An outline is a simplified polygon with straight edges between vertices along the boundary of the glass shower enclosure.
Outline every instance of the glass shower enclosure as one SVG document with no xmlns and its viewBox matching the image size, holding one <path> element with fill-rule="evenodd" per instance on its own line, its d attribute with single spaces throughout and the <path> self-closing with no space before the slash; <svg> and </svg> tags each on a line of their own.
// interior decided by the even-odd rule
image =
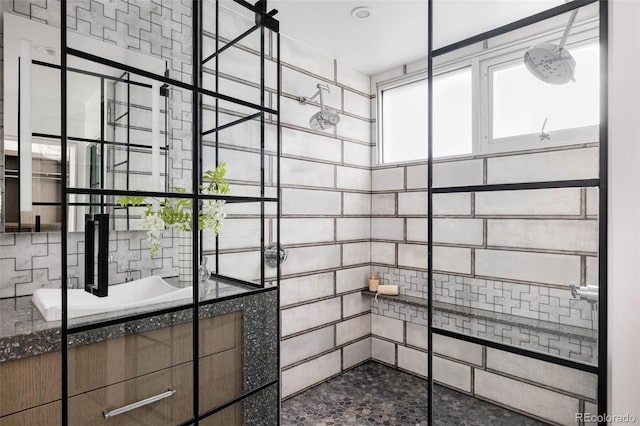
<svg viewBox="0 0 640 426">
<path fill-rule="evenodd" d="M 425 284 L 428 294 L 430 410 L 432 424 L 446 424 L 447 412 L 437 404 L 453 389 L 553 424 L 582 424 L 586 416 L 606 413 L 606 219 L 607 109 L 606 96 L 607 2 L 571 2 L 457 43 L 432 49 L 429 58 L 430 101 L 432 108 L 428 166 L 429 218 L 429 254 Z M 448 105 L 456 105 L 465 118 L 456 128 L 437 114 Z M 441 31 L 438 2 L 433 3 L 431 36 Z M 472 99 L 455 97 L 461 86 L 471 89 Z M 467 415 L 479 418 L 490 414 L 467 406 Z M 473 155 L 441 156 L 453 147 Z M 465 135 L 460 132 L 460 126 L 470 129 Z M 533 57 L 545 51 L 543 59 Z"/>
<path fill-rule="evenodd" d="M 79 1 L 63 1 L 59 18 L 62 30 L 49 28 L 60 41 L 59 79 L 61 92 L 62 213 L 62 283 L 61 305 L 62 339 L 62 424 L 125 424 L 277 424 L 279 415 L 279 324 L 277 287 L 265 283 L 279 281 L 280 265 L 265 265 L 265 247 L 279 242 L 280 77 L 266 74 L 279 67 L 279 27 L 265 2 L 175 1 L 158 4 L 148 2 L 124 11 L 105 7 L 88 14 Z M 78 87 L 94 87 L 97 95 L 79 114 L 72 99 Z"/>
</svg>

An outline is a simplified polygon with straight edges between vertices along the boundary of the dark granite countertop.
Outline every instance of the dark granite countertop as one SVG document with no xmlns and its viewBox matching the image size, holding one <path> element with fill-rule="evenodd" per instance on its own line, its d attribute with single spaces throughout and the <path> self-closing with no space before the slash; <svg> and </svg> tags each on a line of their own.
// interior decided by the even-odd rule
<svg viewBox="0 0 640 426">
<path fill-rule="evenodd" d="M 60 321 L 46 322 L 31 300 L 32 296 L 19 297 L 0 300 L 0 362 L 43 353 L 59 349 L 61 336 Z"/>
<path fill-rule="evenodd" d="M 434 314 L 443 313 L 447 312 L 466 316 L 470 318 L 479 318 L 487 321 L 498 322 L 510 325 L 515 325 L 519 327 L 542 331 L 549 333 L 571 337 L 589 341 L 596 341 L 597 332 L 590 329 L 531 318 L 486 310 L 440 302 L 434 302 Z M 428 307 L 428 300 L 424 298 L 400 294 L 396 296 L 386 295 L 378 295 L 378 299 L 393 301 L 424 308 Z M 366 290 L 362 290 L 362 294 L 368 296 L 375 297 L 377 293 Z"/>
<path fill-rule="evenodd" d="M 53 351 L 60 349 L 61 339 L 61 321 L 46 321 L 32 302 L 32 295 L 12 298 L 0 299 L 0 362 L 18 359 Z M 69 334 L 69 345 L 75 345 L 90 343 L 138 332 L 151 330 L 190 321 L 192 317 L 191 301 L 181 300 L 137 308 L 74 318 L 69 320 L 69 329 L 90 329 L 92 330 Z M 211 279 L 201 291 L 200 302 L 212 302 L 213 305 L 203 305 L 200 310 L 200 317 L 218 315 L 217 310 L 212 307 L 218 301 L 242 297 L 265 290 L 231 282 L 221 279 L 217 280 Z M 176 311 L 154 316 L 153 312 L 177 307 Z M 118 319 L 122 319 L 139 314 L 142 318 L 135 319 L 118 324 Z M 92 325 L 106 322 L 111 321 L 112 325 L 91 329 Z M 186 306 L 180 311 L 179 306 Z"/>
</svg>

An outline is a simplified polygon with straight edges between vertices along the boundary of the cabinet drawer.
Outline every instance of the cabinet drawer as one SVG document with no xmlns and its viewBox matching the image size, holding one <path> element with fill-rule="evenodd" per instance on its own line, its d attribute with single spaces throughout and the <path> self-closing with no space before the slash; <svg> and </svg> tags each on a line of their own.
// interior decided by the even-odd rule
<svg viewBox="0 0 640 426">
<path fill-rule="evenodd" d="M 60 426 L 61 422 L 61 402 L 58 401 L 20 412 L 15 414 L 0 418 L 0 426 Z"/>
<path fill-rule="evenodd" d="M 115 384 L 70 398 L 68 403 L 69 415 L 69 426 L 87 426 L 112 425 L 125 426 L 132 425 L 139 426 L 176 425 L 192 418 L 192 363 L 184 364 Z M 170 389 L 177 391 L 173 396 L 144 406 L 108 419 L 104 419 L 103 410 L 111 411 L 163 393 Z"/>
<path fill-rule="evenodd" d="M 68 356 L 69 362 L 69 395 L 73 396 L 187 362 L 192 361 L 192 341 L 193 323 L 186 323 L 89 344 L 69 348 Z M 238 311 L 228 314 L 200 319 L 200 357 L 215 354 L 240 346 L 241 315 Z"/>
<path fill-rule="evenodd" d="M 240 395 L 242 390 L 242 377 L 241 354 L 239 347 L 216 354 L 201 358 L 199 367 L 200 375 L 199 384 L 200 388 L 199 395 L 199 404 L 200 412 L 203 413 L 216 407 Z M 236 410 L 229 408 L 225 410 L 231 416 L 236 416 L 235 412 L 239 410 L 239 405 Z M 236 424 L 234 423 L 229 420 L 229 424 Z"/>
<path fill-rule="evenodd" d="M 232 312 L 227 314 L 206 318 L 200 319 L 199 326 L 199 357 L 202 357 L 215 354 L 235 348 L 240 347 L 241 335 L 241 320 L 242 316 L 240 312 Z"/>
<path fill-rule="evenodd" d="M 73 396 L 173 366 L 191 361 L 192 353 L 192 323 L 186 323 L 130 335 L 90 344 L 71 347 L 68 352 L 68 377 L 69 395 Z"/>
<path fill-rule="evenodd" d="M 61 363 L 60 352 L 52 352 L 44 354 L 33 356 L 17 360 L 0 363 L 0 417 L 57 400 L 61 399 Z"/>
</svg>

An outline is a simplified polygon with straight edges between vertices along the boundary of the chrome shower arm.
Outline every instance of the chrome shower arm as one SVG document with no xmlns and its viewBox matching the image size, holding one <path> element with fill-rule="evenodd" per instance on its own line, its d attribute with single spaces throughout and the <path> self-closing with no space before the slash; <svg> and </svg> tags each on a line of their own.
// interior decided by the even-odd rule
<svg viewBox="0 0 640 426">
<path fill-rule="evenodd" d="M 561 50 L 564 46 L 566 42 L 571 28 L 575 20 L 576 16 L 578 12 L 578 8 L 571 13 L 570 18 L 564 32 L 560 42 L 558 46 L 558 50 Z"/>
<path fill-rule="evenodd" d="M 330 94 L 330 89 L 328 84 L 324 84 L 318 83 L 317 86 L 318 89 L 316 93 L 312 96 L 308 98 L 309 97 L 299 97 L 299 103 L 303 105 L 306 104 L 311 103 L 311 101 L 315 100 L 319 95 L 320 99 L 320 102 L 321 110 L 324 110 L 323 94 L 323 90 L 326 90 L 328 94 L 329 92 Z"/>
<path fill-rule="evenodd" d="M 330 91 L 329 90 L 328 86 L 324 85 L 324 88 L 322 85 L 318 84 L 318 91 L 320 99 L 320 110 L 322 111 L 324 110 L 323 91 L 324 90 Z"/>
</svg>

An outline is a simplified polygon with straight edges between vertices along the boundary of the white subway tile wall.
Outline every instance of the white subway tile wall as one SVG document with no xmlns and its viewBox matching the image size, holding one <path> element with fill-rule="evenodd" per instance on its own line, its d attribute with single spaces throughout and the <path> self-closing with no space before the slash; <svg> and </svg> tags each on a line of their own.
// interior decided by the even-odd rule
<svg viewBox="0 0 640 426">
<path fill-rule="evenodd" d="M 285 306 L 333 296 L 334 292 L 335 272 L 327 272 L 323 273 L 303 276 L 294 278 L 284 279 L 280 281 L 281 295 L 280 300 L 281 306 Z"/>
<path fill-rule="evenodd" d="M 370 272 L 370 265 L 358 267 L 341 269 L 336 272 L 336 293 L 339 294 L 347 292 L 352 292 L 356 290 L 360 290 L 366 286 L 367 286 L 367 278 Z"/>
<path fill-rule="evenodd" d="M 370 311 L 370 302 L 368 297 L 364 296 L 359 293 L 349 293 L 342 296 L 343 306 L 343 317 L 349 317 Z"/>
<path fill-rule="evenodd" d="M 341 322 L 336 325 L 336 343 L 339 345 L 343 345 L 359 338 L 367 336 L 371 334 L 371 321 L 370 314 L 367 314 Z"/>
<path fill-rule="evenodd" d="M 486 357 L 486 368 L 494 371 L 509 375 L 516 378 L 520 378 L 542 384 L 586 398 L 591 399 L 597 399 L 597 377 L 592 374 L 573 370 L 554 364 L 522 356 L 491 348 L 487 348 Z"/>
<path fill-rule="evenodd" d="M 472 367 L 450 360 L 436 356 L 433 356 L 433 370 L 434 380 L 454 388 L 467 392 L 471 392 L 471 381 Z"/>
<path fill-rule="evenodd" d="M 309 358 L 334 348 L 335 338 L 335 326 L 330 326 L 284 340 L 281 343 L 280 354 L 282 366 L 290 365 Z"/>
<path fill-rule="evenodd" d="M 401 320 L 379 315 L 374 315 L 371 319 L 371 330 L 372 334 L 391 340 L 402 342 L 404 337 L 404 324 Z"/>
<path fill-rule="evenodd" d="M 283 310 L 281 315 L 282 321 L 281 327 L 282 331 L 282 336 L 287 336 L 291 334 L 298 333 L 326 324 L 338 321 L 342 318 L 340 297 L 328 299 Z"/>
<path fill-rule="evenodd" d="M 541 387 L 508 378 L 503 376 L 478 369 L 474 369 L 474 392 L 480 397 L 511 407 L 540 418 L 564 425 L 578 425 L 575 414 L 579 412 L 579 399 L 568 395 L 546 389 Z"/>
<path fill-rule="evenodd" d="M 428 359 L 428 354 L 405 346 L 397 346 L 397 366 L 402 369 L 410 372 L 414 374 L 425 378 L 427 377 Z"/>
<path fill-rule="evenodd" d="M 388 364 L 395 366 L 396 364 L 396 346 L 394 343 L 384 340 L 378 338 L 372 337 L 372 341 L 371 348 L 372 359 Z"/>
<path fill-rule="evenodd" d="M 281 377 L 282 383 L 282 397 L 286 398 L 302 391 L 340 373 L 342 369 L 341 358 L 342 358 L 340 349 L 330 353 L 284 370 L 283 369 Z"/>
<path fill-rule="evenodd" d="M 360 295 L 360 290 L 367 286 L 371 259 L 371 163 L 372 153 L 370 115 L 369 77 L 290 39 L 282 37 L 283 87 L 281 184 L 282 188 L 282 242 L 289 253 L 288 260 L 283 264 L 281 285 L 283 350 L 287 351 L 282 361 L 283 397 L 291 396 L 345 369 L 351 368 L 371 358 L 371 325 L 369 299 Z M 331 92 L 325 99 L 327 106 L 340 113 L 341 121 L 335 128 L 322 133 L 309 129 L 309 117 L 318 110 L 318 105 L 300 105 L 296 99 L 301 96 L 311 96 L 316 90 L 316 83 L 328 84 Z M 308 350 L 294 347 L 309 342 Z"/>
<path fill-rule="evenodd" d="M 371 359 L 371 338 L 368 337 L 364 339 L 343 347 L 342 351 L 343 361 L 343 370 L 353 367 Z"/>
<path fill-rule="evenodd" d="M 411 322 L 406 322 L 405 326 L 406 328 L 406 343 L 407 345 L 416 347 L 424 350 L 428 350 L 428 331 L 426 326 L 419 325 Z"/>
<path fill-rule="evenodd" d="M 350 215 L 365 216 L 371 216 L 371 194 L 359 193 L 343 192 L 343 214 L 346 216 Z"/>
<path fill-rule="evenodd" d="M 562 150 L 539 153 L 524 154 L 491 158 L 487 159 L 487 184 L 522 182 L 551 181 L 598 178 L 598 147 L 590 148 L 583 148 Z"/>
<path fill-rule="evenodd" d="M 433 337 L 433 349 L 435 353 L 479 366 L 483 366 L 483 347 L 477 344 L 467 342 L 457 339 L 441 335 L 434 334 Z"/>
<path fill-rule="evenodd" d="M 445 187 L 464 186 L 479 185 L 483 184 L 483 175 L 484 173 L 483 160 L 465 160 L 435 163 L 433 173 L 433 187 Z"/>
</svg>

